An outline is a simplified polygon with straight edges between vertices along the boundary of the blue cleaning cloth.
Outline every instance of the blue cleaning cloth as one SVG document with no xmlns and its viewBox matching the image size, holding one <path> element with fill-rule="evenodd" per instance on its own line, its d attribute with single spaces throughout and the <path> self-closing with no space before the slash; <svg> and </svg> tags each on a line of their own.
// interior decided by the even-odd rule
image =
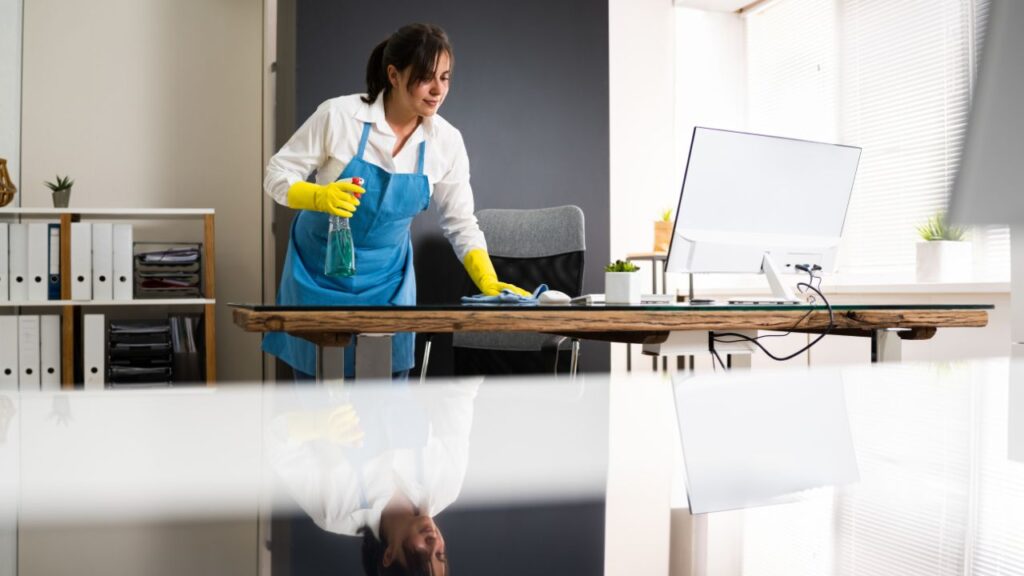
<svg viewBox="0 0 1024 576">
<path fill-rule="evenodd" d="M 540 284 L 534 291 L 531 296 L 521 296 L 507 289 L 503 290 L 499 295 L 493 296 L 488 296 L 483 294 L 479 294 L 472 296 L 464 296 L 460 301 L 464 304 L 502 304 L 525 305 L 534 305 L 538 304 L 538 297 L 544 292 L 548 291 L 548 286 L 545 284 Z"/>
</svg>

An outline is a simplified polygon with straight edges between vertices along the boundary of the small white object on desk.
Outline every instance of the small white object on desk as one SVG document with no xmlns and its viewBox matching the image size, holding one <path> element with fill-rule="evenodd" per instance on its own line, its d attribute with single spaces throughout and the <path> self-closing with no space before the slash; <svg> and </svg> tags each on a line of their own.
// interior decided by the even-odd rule
<svg viewBox="0 0 1024 576">
<path fill-rule="evenodd" d="M 572 300 L 566 293 L 555 290 L 548 290 L 541 293 L 538 298 L 538 303 L 542 305 L 555 305 L 568 304 Z"/>
</svg>

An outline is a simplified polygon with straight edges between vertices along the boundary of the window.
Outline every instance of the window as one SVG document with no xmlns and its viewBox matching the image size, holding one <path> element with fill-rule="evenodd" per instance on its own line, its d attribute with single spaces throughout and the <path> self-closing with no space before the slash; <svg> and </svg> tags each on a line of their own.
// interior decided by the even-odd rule
<svg viewBox="0 0 1024 576">
<path fill-rule="evenodd" d="M 847 219 L 838 267 L 843 274 L 876 275 L 892 279 L 912 277 L 915 262 L 916 226 L 944 208 L 959 164 L 960 150 L 966 130 L 971 91 L 988 0 L 924 0 L 892 2 L 885 0 L 776 0 L 746 16 L 748 118 L 751 131 L 845 143 L 864 148 Z M 973 230 L 976 279 L 1006 279 L 1009 275 L 1009 235 L 1005 227 Z"/>
</svg>

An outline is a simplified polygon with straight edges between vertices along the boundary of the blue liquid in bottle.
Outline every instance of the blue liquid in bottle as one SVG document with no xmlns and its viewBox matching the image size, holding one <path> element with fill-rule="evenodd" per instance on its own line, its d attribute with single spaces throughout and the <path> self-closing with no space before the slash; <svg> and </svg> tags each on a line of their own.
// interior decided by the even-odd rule
<svg viewBox="0 0 1024 576">
<path fill-rule="evenodd" d="M 329 226 L 327 248 L 325 263 L 325 275 L 337 277 L 352 277 L 355 273 L 355 256 L 353 240 L 349 219 L 331 215 L 329 219 Z"/>
</svg>

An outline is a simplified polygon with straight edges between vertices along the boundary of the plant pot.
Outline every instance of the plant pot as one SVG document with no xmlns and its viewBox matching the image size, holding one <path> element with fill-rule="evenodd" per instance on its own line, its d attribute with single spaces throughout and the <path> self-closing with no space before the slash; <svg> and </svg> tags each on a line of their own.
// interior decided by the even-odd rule
<svg viewBox="0 0 1024 576">
<path fill-rule="evenodd" d="M 641 301 L 642 287 L 642 280 L 639 272 L 605 272 L 605 301 L 609 304 L 639 304 Z"/>
<path fill-rule="evenodd" d="M 54 208 L 65 208 L 69 206 L 69 204 L 71 189 L 60 190 L 52 192 L 52 197 Z"/>
<path fill-rule="evenodd" d="M 669 247 L 674 222 L 668 221 L 654 221 L 654 246 L 653 250 L 656 252 L 667 252 Z"/>
<path fill-rule="evenodd" d="M 919 242 L 916 247 L 916 274 L 918 282 L 941 282 L 946 283 L 971 281 L 973 274 L 973 269 L 971 243 L 964 241 L 932 241 L 928 242 Z"/>
</svg>

